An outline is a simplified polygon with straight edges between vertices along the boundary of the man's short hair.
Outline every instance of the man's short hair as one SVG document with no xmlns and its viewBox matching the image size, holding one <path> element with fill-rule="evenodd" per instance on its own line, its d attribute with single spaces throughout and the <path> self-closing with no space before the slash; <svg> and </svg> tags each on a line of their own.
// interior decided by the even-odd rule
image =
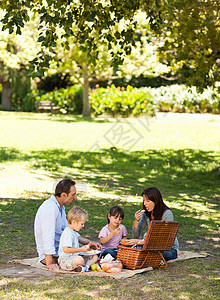
<svg viewBox="0 0 220 300">
<path fill-rule="evenodd" d="M 61 180 L 57 185 L 55 189 L 55 196 L 56 196 L 60 197 L 63 192 L 67 194 L 68 195 L 70 191 L 71 186 L 74 186 L 75 184 L 75 182 L 73 180 L 66 178 L 62 180 Z"/>
<path fill-rule="evenodd" d="M 71 208 L 67 215 L 67 219 L 69 224 L 70 224 L 74 221 L 78 222 L 83 221 L 88 219 L 88 213 L 80 207 L 79 206 L 75 206 Z"/>
</svg>

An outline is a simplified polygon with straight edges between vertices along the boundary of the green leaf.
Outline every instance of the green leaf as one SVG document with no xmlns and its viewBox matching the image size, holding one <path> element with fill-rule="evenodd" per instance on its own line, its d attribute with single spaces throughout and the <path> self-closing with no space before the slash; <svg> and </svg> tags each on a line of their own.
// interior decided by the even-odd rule
<svg viewBox="0 0 220 300">
<path fill-rule="evenodd" d="M 42 42 L 46 39 L 45 38 L 44 36 L 39 36 L 38 40 L 36 41 L 38 42 Z"/>
</svg>

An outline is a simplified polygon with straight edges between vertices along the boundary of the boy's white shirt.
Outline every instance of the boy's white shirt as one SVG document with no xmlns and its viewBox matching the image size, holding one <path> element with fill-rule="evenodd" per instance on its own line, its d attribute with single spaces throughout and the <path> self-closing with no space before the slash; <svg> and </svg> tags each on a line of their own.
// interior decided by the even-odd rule
<svg viewBox="0 0 220 300">
<path fill-rule="evenodd" d="M 59 257 L 58 262 L 63 258 L 67 258 L 73 256 L 77 256 L 80 254 L 78 253 L 64 253 L 63 248 L 64 247 L 79 248 L 79 243 L 78 238 L 80 235 L 79 233 L 75 231 L 68 227 L 66 227 L 61 236 L 60 241 L 59 249 L 58 253 Z"/>
</svg>

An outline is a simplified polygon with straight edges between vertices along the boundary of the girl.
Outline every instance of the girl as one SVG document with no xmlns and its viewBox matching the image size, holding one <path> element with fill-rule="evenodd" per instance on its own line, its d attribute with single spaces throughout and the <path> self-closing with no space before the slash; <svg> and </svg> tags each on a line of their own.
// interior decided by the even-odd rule
<svg viewBox="0 0 220 300">
<path fill-rule="evenodd" d="M 107 215 L 107 218 L 108 224 L 102 228 L 99 234 L 100 242 L 102 244 L 101 257 L 103 257 L 107 255 L 107 254 L 111 254 L 112 257 L 116 258 L 117 254 L 117 247 L 122 239 L 126 238 L 127 234 L 127 231 L 124 225 L 121 224 L 121 222 L 124 218 L 124 211 L 118 206 L 113 206 Z"/>
<path fill-rule="evenodd" d="M 143 200 L 143 211 L 138 210 L 135 214 L 135 219 L 134 224 L 132 230 L 132 234 L 134 238 L 139 238 L 142 232 L 146 226 L 149 226 L 151 220 L 163 220 L 172 221 L 174 220 L 172 211 L 167 207 L 163 201 L 162 196 L 159 190 L 155 187 L 151 187 L 146 189 L 142 192 Z M 177 250 L 179 246 L 177 238 L 176 237 L 172 249 L 169 251 L 164 251 L 163 257 L 166 261 L 177 258 Z"/>
</svg>

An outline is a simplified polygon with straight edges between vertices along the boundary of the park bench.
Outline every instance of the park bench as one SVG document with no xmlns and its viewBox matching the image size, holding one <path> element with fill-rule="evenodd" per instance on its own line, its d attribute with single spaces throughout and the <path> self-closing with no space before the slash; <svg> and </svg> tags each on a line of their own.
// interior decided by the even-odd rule
<svg viewBox="0 0 220 300">
<path fill-rule="evenodd" d="M 55 106 L 51 101 L 35 101 L 35 104 L 36 110 L 39 114 L 40 113 L 44 111 L 51 111 L 52 114 L 55 114 L 59 112 L 60 111 L 60 107 L 59 106 Z"/>
</svg>

